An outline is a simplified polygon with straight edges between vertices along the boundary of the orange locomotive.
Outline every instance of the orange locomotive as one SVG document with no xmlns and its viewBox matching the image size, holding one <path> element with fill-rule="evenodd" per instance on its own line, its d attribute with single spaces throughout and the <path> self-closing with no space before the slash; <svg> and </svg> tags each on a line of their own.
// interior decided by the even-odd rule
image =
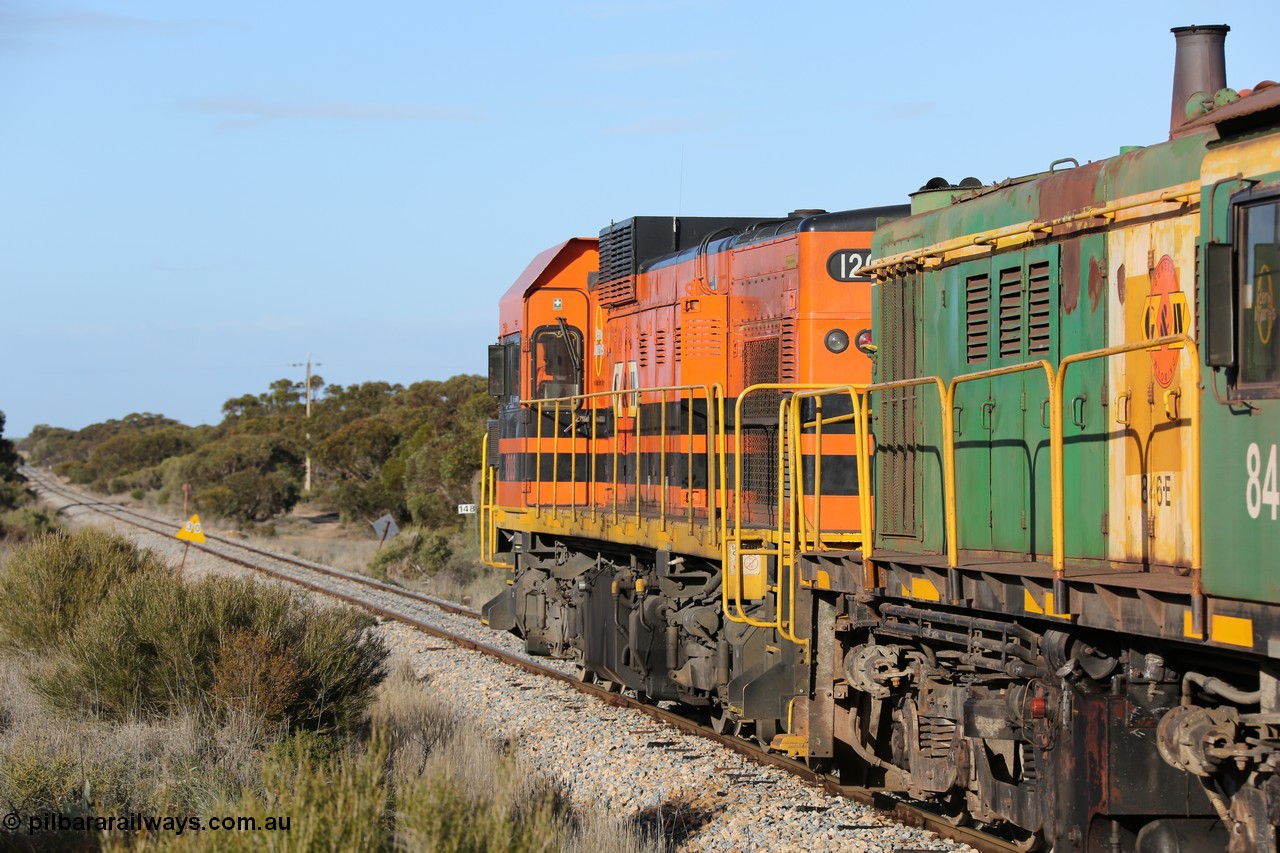
<svg viewBox="0 0 1280 853">
<path fill-rule="evenodd" d="M 519 633 L 531 651 L 577 661 L 585 675 L 632 688 L 640 695 L 709 707 L 726 725 L 749 723 L 768 742 L 788 731 L 793 700 L 807 693 L 809 668 L 794 644 L 779 641 L 795 631 L 778 566 L 792 565 L 793 529 L 815 517 L 860 519 L 851 404 L 828 399 L 817 429 L 788 431 L 787 409 L 805 388 L 870 381 L 870 285 L 861 274 L 877 222 L 906 215 L 906 206 L 838 212 L 798 211 L 782 219 L 637 217 L 609 225 L 597 239 L 574 238 L 539 255 L 500 301 L 500 342 L 490 347 L 490 387 L 501 403 L 487 443 L 481 526 L 483 557 L 514 569 L 510 589 L 483 608 L 490 626 Z M 799 474 L 803 494 L 793 494 L 783 468 Z"/>
</svg>

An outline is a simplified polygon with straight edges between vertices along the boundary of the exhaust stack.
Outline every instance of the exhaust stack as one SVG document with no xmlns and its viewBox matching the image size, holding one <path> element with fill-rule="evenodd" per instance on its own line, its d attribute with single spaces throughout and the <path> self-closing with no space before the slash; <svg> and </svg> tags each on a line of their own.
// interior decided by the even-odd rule
<svg viewBox="0 0 1280 853">
<path fill-rule="evenodd" d="M 1211 99 L 1217 91 L 1226 87 L 1224 40 L 1231 27 L 1224 25 L 1179 27 L 1171 30 L 1176 39 L 1176 50 L 1170 128 L 1171 133 L 1188 120 L 1186 103 L 1197 92 L 1206 92 Z"/>
</svg>

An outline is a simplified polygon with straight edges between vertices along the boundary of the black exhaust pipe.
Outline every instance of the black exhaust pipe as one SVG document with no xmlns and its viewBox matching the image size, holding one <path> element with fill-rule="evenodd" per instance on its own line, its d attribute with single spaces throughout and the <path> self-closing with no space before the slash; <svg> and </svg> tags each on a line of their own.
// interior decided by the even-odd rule
<svg viewBox="0 0 1280 853">
<path fill-rule="evenodd" d="M 1206 92 L 1211 99 L 1217 91 L 1226 87 L 1224 40 L 1231 27 L 1224 25 L 1179 27 L 1171 30 L 1176 39 L 1176 51 L 1170 126 L 1171 133 L 1188 120 L 1187 103 L 1196 92 Z"/>
</svg>

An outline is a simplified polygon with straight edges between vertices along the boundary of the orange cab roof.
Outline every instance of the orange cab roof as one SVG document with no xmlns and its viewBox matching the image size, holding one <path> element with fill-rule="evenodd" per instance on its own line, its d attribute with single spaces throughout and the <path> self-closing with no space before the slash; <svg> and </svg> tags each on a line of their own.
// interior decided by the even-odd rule
<svg viewBox="0 0 1280 853">
<path fill-rule="evenodd" d="M 500 313 L 501 335 L 511 334 L 521 330 L 522 306 L 528 294 L 552 281 L 584 253 L 598 251 L 598 238 L 577 237 L 569 239 L 538 254 L 500 299 Z M 579 282 L 568 281 L 558 282 L 559 286 L 577 286 L 586 291 L 585 277 Z"/>
</svg>

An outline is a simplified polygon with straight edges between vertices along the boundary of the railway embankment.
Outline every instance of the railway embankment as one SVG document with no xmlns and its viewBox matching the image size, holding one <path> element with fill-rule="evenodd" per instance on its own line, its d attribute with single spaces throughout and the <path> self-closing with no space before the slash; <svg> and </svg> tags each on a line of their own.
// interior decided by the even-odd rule
<svg viewBox="0 0 1280 853">
<path fill-rule="evenodd" d="M 423 600 L 406 601 L 396 589 L 377 590 L 330 574 L 305 581 L 351 599 L 401 608 L 407 619 L 462 635 L 452 643 L 390 618 L 372 628 L 394 657 L 393 674 L 383 685 L 371 710 L 372 727 L 397 732 L 391 746 L 407 737 L 434 745 L 424 753 L 423 764 L 448 765 L 462 791 L 473 790 L 477 776 L 490 780 L 487 791 L 510 774 L 537 781 L 525 796 L 521 814 L 537 813 L 539 791 L 550 793 L 560 832 L 546 848 L 727 850 L 806 850 L 814 848 L 857 851 L 964 850 L 965 846 L 903 823 L 871 807 L 834 794 L 628 708 L 611 707 L 562 683 L 528 674 L 466 648 L 466 643 L 495 645 L 514 655 L 521 652 L 518 640 L 489 631 L 464 612 L 446 612 Z M 150 532 L 122 521 L 128 511 L 95 499 L 49 494 L 71 525 L 91 523 L 114 526 L 174 564 L 181 559 L 182 547 L 161 524 Z M 183 572 L 191 578 L 248 575 L 252 569 L 213 553 L 191 550 Z M 288 562 L 281 569 L 303 575 L 308 569 L 281 554 Z M 387 724 L 387 697 L 392 701 L 394 720 Z M 343 765 L 352 774 L 360 765 Z"/>
</svg>

